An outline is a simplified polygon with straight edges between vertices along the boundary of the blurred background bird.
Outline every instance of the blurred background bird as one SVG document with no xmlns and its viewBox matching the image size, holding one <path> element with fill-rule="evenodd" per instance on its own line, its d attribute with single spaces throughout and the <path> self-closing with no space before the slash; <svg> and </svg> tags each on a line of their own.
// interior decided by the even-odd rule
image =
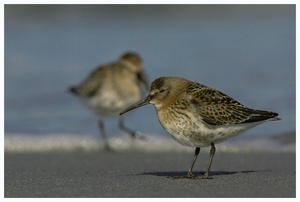
<svg viewBox="0 0 300 202">
<path fill-rule="evenodd" d="M 99 125 L 100 133 L 104 142 L 105 149 L 111 150 L 106 136 L 103 119 L 106 117 L 116 117 L 122 110 L 136 102 L 144 96 L 149 87 L 148 80 L 142 66 L 142 59 L 138 54 L 131 52 L 127 52 L 120 57 L 116 62 L 98 67 L 81 83 L 79 85 L 70 87 L 69 91 L 80 98 L 80 99 L 88 108 L 99 116 Z M 141 138 L 141 136 L 135 131 L 125 126 L 122 117 L 119 117 L 119 128 L 127 132 L 133 138 Z"/>
</svg>

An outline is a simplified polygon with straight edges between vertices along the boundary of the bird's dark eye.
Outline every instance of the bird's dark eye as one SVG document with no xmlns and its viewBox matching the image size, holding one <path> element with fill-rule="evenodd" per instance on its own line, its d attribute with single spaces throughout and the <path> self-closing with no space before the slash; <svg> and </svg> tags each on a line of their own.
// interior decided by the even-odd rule
<svg viewBox="0 0 300 202">
<path fill-rule="evenodd" d="M 166 90 L 163 89 L 158 92 L 161 93 L 162 93 Z"/>
</svg>

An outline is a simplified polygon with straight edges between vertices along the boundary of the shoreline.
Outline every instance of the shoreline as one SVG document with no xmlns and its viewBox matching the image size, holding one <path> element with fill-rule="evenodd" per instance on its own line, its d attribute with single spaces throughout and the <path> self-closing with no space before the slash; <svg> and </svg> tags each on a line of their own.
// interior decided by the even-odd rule
<svg viewBox="0 0 300 202">
<path fill-rule="evenodd" d="M 103 142 L 99 136 L 72 134 L 53 134 L 45 135 L 15 134 L 5 134 L 5 149 L 4 147 L 5 152 L 16 152 L 20 153 L 29 152 L 67 152 L 78 151 L 91 152 L 103 149 Z M 251 152 L 256 151 L 287 152 L 296 152 L 296 131 L 285 133 L 278 135 L 257 137 L 242 137 L 238 136 L 230 138 L 222 143 L 216 144 L 217 151 L 228 152 Z M 185 152 L 189 153 L 194 150 L 193 148 L 184 146 L 181 145 L 169 136 L 150 134 L 143 134 L 146 140 L 133 140 L 126 134 L 122 134 L 118 136 L 108 138 L 111 147 L 115 150 L 121 152 L 133 151 L 148 152 Z"/>
</svg>

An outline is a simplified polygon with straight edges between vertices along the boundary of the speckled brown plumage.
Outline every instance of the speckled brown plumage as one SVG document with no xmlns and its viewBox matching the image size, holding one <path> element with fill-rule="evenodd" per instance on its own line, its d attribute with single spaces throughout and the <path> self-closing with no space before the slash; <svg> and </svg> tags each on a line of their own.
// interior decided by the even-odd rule
<svg viewBox="0 0 300 202">
<path fill-rule="evenodd" d="M 240 134 L 266 121 L 271 121 L 280 120 L 277 113 L 269 111 L 252 109 L 247 107 L 225 94 L 217 90 L 198 83 L 190 81 L 186 79 L 177 77 L 161 77 L 152 82 L 150 91 L 148 96 L 124 110 L 121 115 L 135 108 L 148 104 L 152 104 L 155 106 L 159 120 L 164 129 L 170 133 L 180 144 L 193 147 L 196 147 L 195 156 L 191 167 L 185 177 L 192 178 L 198 178 L 191 174 L 193 166 L 201 147 L 211 146 L 211 152 L 208 167 L 203 178 L 210 178 L 208 175 L 215 149 L 214 143 L 219 143 L 229 138 Z"/>
</svg>

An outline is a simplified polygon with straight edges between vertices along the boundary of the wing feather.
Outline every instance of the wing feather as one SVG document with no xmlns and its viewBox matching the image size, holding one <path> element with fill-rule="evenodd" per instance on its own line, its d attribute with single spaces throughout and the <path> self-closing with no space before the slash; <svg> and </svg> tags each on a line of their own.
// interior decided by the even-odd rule
<svg viewBox="0 0 300 202">
<path fill-rule="evenodd" d="M 225 94 L 219 91 L 205 86 L 201 86 L 195 91 L 192 94 L 190 102 L 194 106 L 201 117 L 203 121 L 211 125 L 221 125 L 236 124 L 256 122 L 265 120 L 273 118 L 279 114 L 267 111 L 257 110 L 248 108 L 232 98 Z"/>
<path fill-rule="evenodd" d="M 105 67 L 107 66 L 103 66 L 98 68 L 89 75 L 79 86 L 70 88 L 70 91 L 80 96 L 85 97 L 90 97 L 94 95 L 98 90 L 101 87 L 103 80 L 105 77 L 107 73 L 107 71 L 105 71 Z"/>
</svg>

